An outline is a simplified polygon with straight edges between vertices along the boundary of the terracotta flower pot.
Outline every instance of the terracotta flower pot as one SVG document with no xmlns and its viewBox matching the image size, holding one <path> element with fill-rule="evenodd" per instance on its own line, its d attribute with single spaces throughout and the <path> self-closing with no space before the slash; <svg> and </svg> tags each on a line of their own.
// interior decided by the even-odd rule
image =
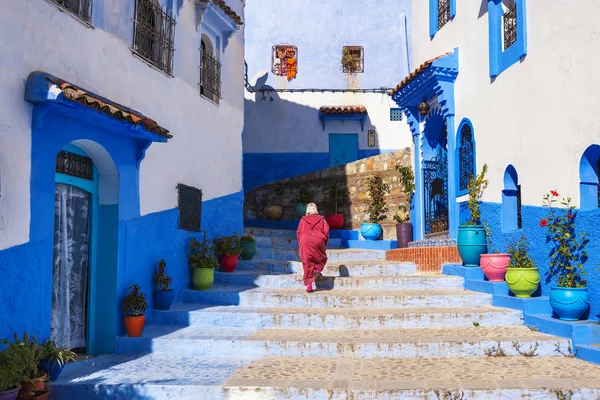
<svg viewBox="0 0 600 400">
<path fill-rule="evenodd" d="M 17 398 L 20 400 L 48 400 L 51 392 L 48 390 L 37 391 L 34 395 L 25 394 L 27 395 L 21 395 Z"/>
<path fill-rule="evenodd" d="M 125 315 L 124 320 L 125 326 L 129 337 L 141 337 L 144 328 L 145 322 L 145 315 L 136 316 L 130 315 Z"/>
<path fill-rule="evenodd" d="M 326 220 L 329 225 L 331 230 L 339 230 L 343 228 L 345 224 L 344 218 L 344 214 L 329 214 L 326 216 Z"/>
<path fill-rule="evenodd" d="M 480 257 L 480 265 L 483 272 L 490 282 L 503 282 L 510 259 L 510 254 L 500 253 L 502 254 L 482 254 Z"/>
<path fill-rule="evenodd" d="M 27 394 L 32 392 L 34 387 L 36 391 L 40 391 L 44 389 L 44 382 L 47 377 L 47 373 L 43 373 L 40 377 L 34 379 L 28 382 L 21 382 L 21 387 L 18 391 L 18 396 L 20 397 Z"/>
<path fill-rule="evenodd" d="M 234 254 L 236 255 L 224 255 L 220 256 L 219 261 L 219 263 L 221 267 L 221 272 L 232 273 L 235 269 L 238 263 L 239 258 L 239 254 Z"/>
<path fill-rule="evenodd" d="M 268 220 L 279 221 L 282 219 L 283 215 L 283 211 L 282 206 L 273 205 L 269 205 L 264 208 L 264 214 L 266 219 Z"/>
</svg>

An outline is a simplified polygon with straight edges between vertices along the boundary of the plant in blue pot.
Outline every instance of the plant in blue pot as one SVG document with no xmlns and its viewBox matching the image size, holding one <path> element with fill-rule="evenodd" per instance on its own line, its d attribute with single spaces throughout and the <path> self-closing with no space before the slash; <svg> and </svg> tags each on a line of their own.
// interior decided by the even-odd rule
<svg viewBox="0 0 600 400">
<path fill-rule="evenodd" d="M 480 204 L 483 193 L 488 184 L 486 177 L 487 169 L 487 164 L 484 164 L 480 174 L 471 177 L 468 187 L 468 201 L 467 205 L 470 213 L 470 217 L 468 221 L 459 226 L 458 231 L 457 247 L 462 260 L 465 267 L 479 267 L 481 255 L 487 253 L 487 243 L 486 239 L 485 228 L 481 223 Z"/>
<path fill-rule="evenodd" d="M 381 175 L 375 175 L 368 180 L 370 202 L 367 211 L 369 214 L 369 222 L 363 222 L 360 231 L 362 236 L 367 240 L 376 240 L 381 236 L 382 228 L 380 222 L 385 220 L 388 209 L 385 199 L 385 195 L 389 192 L 389 185 L 384 182 Z"/>
<path fill-rule="evenodd" d="M 554 206 L 558 201 L 559 195 L 554 189 L 543 197 L 544 205 L 549 209 L 548 216 L 540 221 L 540 226 L 547 228 L 546 241 L 553 245 L 549 254 L 550 260 L 550 267 L 546 276 L 548 284 L 555 279 L 555 285 L 551 286 L 550 303 L 554 312 L 561 320 L 574 321 L 581 319 L 589 309 L 589 295 L 583 266 L 588 257 L 585 248 L 589 241 L 587 233 L 583 232 L 576 234 L 575 229 L 575 222 L 577 214 L 570 198 L 562 198 L 559 203 L 562 207 L 558 208 Z"/>
<path fill-rule="evenodd" d="M 175 293 L 173 289 L 169 289 L 169 285 L 172 283 L 172 278 L 165 273 L 166 266 L 166 262 L 162 259 L 158 262 L 158 267 L 153 277 L 156 286 L 158 290 L 153 291 L 154 297 L 154 308 L 157 310 L 169 310 L 173 302 Z"/>
<path fill-rule="evenodd" d="M 296 202 L 296 214 L 299 219 L 306 215 L 307 204 L 312 203 L 314 199 L 313 193 L 307 188 L 300 188 L 295 192 Z"/>
<path fill-rule="evenodd" d="M 58 347 L 55 342 L 51 340 L 47 340 L 42 347 L 43 353 L 43 357 L 39 364 L 39 368 L 49 376 L 51 381 L 56 381 L 63 369 L 66 363 L 76 360 L 76 355 L 72 350 L 67 347 Z"/>
</svg>

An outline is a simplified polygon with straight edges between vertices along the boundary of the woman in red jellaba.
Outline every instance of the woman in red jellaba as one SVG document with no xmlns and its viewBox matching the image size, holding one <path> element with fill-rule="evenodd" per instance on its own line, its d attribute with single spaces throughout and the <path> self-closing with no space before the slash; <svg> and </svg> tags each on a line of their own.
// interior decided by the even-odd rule
<svg viewBox="0 0 600 400">
<path fill-rule="evenodd" d="M 317 207 L 314 203 L 309 203 L 307 207 L 306 215 L 301 220 L 297 232 L 297 237 L 299 245 L 300 258 L 303 264 L 304 273 L 303 280 L 307 292 L 312 292 L 315 280 L 322 277 L 321 273 L 327 261 L 326 249 L 329 238 L 329 226 L 324 217 L 318 214 Z"/>
</svg>

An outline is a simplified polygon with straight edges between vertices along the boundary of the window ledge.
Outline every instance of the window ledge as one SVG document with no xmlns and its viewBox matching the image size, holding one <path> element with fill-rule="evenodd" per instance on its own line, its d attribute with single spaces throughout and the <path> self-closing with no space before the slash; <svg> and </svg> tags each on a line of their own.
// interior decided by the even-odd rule
<svg viewBox="0 0 600 400">
<path fill-rule="evenodd" d="M 153 69 L 157 71 L 170 78 L 175 78 L 175 76 L 166 72 L 160 68 L 155 65 L 150 61 L 135 50 L 130 48 L 131 53 L 132 52 L 133 56 L 139 59 L 147 65 Z"/>
</svg>

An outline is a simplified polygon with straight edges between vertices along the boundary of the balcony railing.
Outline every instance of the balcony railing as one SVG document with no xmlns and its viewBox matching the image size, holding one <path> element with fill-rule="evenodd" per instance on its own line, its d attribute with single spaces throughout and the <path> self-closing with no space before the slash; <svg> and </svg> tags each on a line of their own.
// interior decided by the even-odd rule
<svg viewBox="0 0 600 400">
<path fill-rule="evenodd" d="M 81 19 L 87 22 L 91 22 L 91 10 L 92 0 L 50 0 L 65 10 L 76 16 Z"/>
<path fill-rule="evenodd" d="M 201 73 L 200 82 L 201 94 L 217 102 L 221 95 L 221 65 L 217 59 L 212 54 L 207 51 L 203 50 L 201 54 Z"/>
<path fill-rule="evenodd" d="M 137 54 L 168 74 L 172 76 L 174 49 L 175 20 L 161 8 L 160 4 L 152 0 L 136 0 L 135 7 L 135 15 L 134 44 L 133 49 Z"/>
</svg>

